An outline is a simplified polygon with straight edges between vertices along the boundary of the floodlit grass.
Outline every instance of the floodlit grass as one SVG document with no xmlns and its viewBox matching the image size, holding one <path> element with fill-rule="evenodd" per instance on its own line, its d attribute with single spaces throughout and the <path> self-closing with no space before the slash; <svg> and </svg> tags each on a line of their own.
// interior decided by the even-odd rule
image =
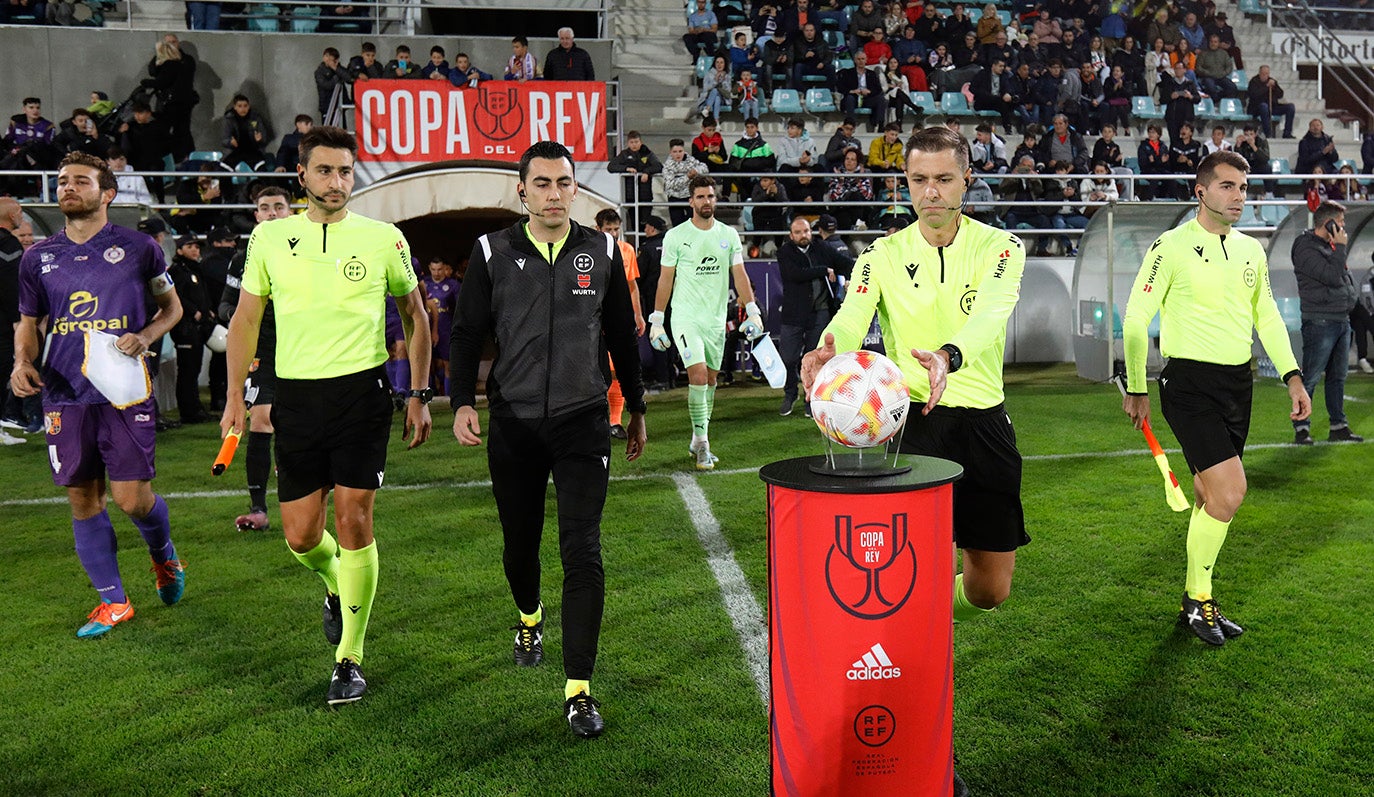
<svg viewBox="0 0 1374 797">
<path fill-rule="evenodd" d="M 551 519 L 545 547 L 544 598 L 550 612 L 544 668 L 522 672 L 509 661 L 512 609 L 500 565 L 500 531 L 486 479 L 485 451 L 460 448 L 448 432 L 451 414 L 436 405 L 436 438 L 417 451 L 402 451 L 398 429 L 376 515 L 383 576 L 367 645 L 368 698 L 335 711 L 322 703 L 333 655 L 319 629 L 320 582 L 289 557 L 277 529 L 252 536 L 232 529 L 247 497 L 202 495 L 242 487 L 242 459 L 219 480 L 208 475 L 218 432 L 207 424 L 160 436 L 156 488 L 169 498 L 178 550 L 189 563 L 186 598 L 172 609 L 157 602 L 141 539 L 116 510 L 123 570 L 138 616 L 99 641 L 73 637 L 95 599 L 72 550 L 68 511 L 50 481 L 42 444 L 0 448 L 7 605 L 0 632 L 8 688 L 0 709 L 0 794 L 156 794 L 759 795 L 768 793 L 767 716 L 671 474 L 688 472 L 685 390 L 652 398 L 647 455 L 637 463 L 615 462 L 603 533 L 609 595 L 594 693 L 603 700 L 608 734 L 592 743 L 573 739 L 561 717 L 559 569 Z M 1368 445 L 1271 446 L 1291 440 L 1284 390 L 1271 381 L 1258 383 L 1248 468 L 1251 490 L 1217 563 L 1216 588 L 1226 612 L 1247 627 L 1247 635 L 1220 649 L 1209 649 L 1173 625 L 1183 576 L 1186 516 L 1168 511 L 1158 473 L 1110 387 L 1083 384 L 1065 366 L 1015 368 L 1008 375 L 1008 404 L 1026 461 L 1023 495 L 1033 544 L 1021 550 L 1012 597 L 996 614 L 956 628 L 956 746 L 960 771 L 976 795 L 1211 795 L 1364 794 L 1374 776 L 1374 698 L 1368 566 L 1374 559 L 1374 474 Z M 754 386 L 720 390 L 711 439 L 723 472 L 695 476 L 761 605 L 766 604 L 765 489 L 754 473 L 728 472 L 818 451 L 817 433 L 800 412 L 779 419 L 776 392 Z M 1352 373 L 1347 408 L 1355 430 L 1374 433 L 1374 380 Z M 1165 447 L 1177 447 L 1161 419 L 1156 428 Z M 1319 396 L 1316 437 L 1326 432 Z"/>
</svg>

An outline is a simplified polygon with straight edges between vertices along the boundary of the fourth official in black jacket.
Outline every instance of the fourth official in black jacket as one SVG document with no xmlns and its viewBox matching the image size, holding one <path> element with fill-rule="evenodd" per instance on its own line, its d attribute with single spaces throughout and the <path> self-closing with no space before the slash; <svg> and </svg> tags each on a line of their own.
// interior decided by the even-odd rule
<svg viewBox="0 0 1374 797">
<path fill-rule="evenodd" d="M 809 224 L 803 217 L 792 221 L 789 239 L 779 247 L 777 255 L 783 288 L 781 340 L 781 355 L 787 368 L 787 378 L 780 414 L 789 415 L 797 398 L 800 362 L 803 354 L 817 347 L 820 334 L 832 317 L 832 301 L 836 292 L 836 275 L 847 276 L 853 265 L 853 260 L 847 260 L 833 247 L 822 241 L 814 241 Z"/>
</svg>

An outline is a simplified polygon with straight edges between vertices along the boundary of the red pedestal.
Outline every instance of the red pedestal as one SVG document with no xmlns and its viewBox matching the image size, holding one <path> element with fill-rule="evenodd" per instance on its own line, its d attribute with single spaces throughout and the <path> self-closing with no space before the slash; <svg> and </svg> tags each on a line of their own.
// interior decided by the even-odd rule
<svg viewBox="0 0 1374 797">
<path fill-rule="evenodd" d="M 768 487 L 769 615 L 770 631 L 772 794 L 781 795 L 941 797 L 952 794 L 952 484 L 962 473 L 960 466 L 940 459 L 904 456 L 911 472 L 879 478 L 832 477 L 813 473 L 808 467 L 824 460 L 816 457 L 773 463 L 760 472 Z"/>
</svg>

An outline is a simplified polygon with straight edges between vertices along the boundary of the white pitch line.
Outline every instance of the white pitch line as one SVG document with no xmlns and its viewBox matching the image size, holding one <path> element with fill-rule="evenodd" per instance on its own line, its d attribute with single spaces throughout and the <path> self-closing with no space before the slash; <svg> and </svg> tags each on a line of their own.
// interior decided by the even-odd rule
<svg viewBox="0 0 1374 797">
<path fill-rule="evenodd" d="M 756 684 L 762 701 L 767 706 L 769 687 L 769 674 L 767 626 L 757 600 L 737 563 L 733 551 L 721 533 L 719 524 L 712 512 L 709 502 L 695 479 L 689 473 L 672 474 L 672 479 L 687 509 L 700 541 L 707 554 L 708 563 L 720 589 L 724 604 L 745 655 L 750 673 Z"/>
<path fill-rule="evenodd" d="M 1029 455 L 1023 456 L 1023 461 L 1053 461 L 1086 458 L 1113 458 L 1148 455 L 1148 448 L 1126 450 Z M 491 486 L 490 480 L 473 480 L 464 482 L 442 481 L 384 485 L 381 492 L 435 489 L 455 489 L 486 488 Z M 160 494 L 165 498 L 179 500 L 222 498 L 246 494 L 244 490 L 186 491 Z M 0 507 L 38 506 L 64 504 L 68 501 L 62 496 L 51 496 L 42 498 L 8 499 L 0 501 Z M 638 481 L 663 478 L 677 478 L 677 474 L 652 473 L 612 476 L 610 481 Z M 725 476 L 757 473 L 759 468 L 716 469 L 699 475 L 706 476 Z M 1278 449 L 1295 448 L 1291 443 L 1265 443 L 1261 444 L 1247 444 L 1246 450 Z M 1315 446 L 1333 445 L 1348 446 L 1361 444 L 1316 441 Z M 1180 448 L 1166 448 L 1165 453 L 1182 453 Z"/>
</svg>

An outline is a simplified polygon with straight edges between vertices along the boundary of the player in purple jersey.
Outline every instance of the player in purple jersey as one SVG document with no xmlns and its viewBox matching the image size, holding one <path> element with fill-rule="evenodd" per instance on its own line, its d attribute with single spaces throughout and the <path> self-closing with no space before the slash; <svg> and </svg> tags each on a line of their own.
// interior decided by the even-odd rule
<svg viewBox="0 0 1374 797">
<path fill-rule="evenodd" d="M 388 359 L 385 365 L 385 371 L 392 390 L 393 402 L 398 410 L 402 410 L 408 393 L 410 369 L 405 335 L 399 310 L 394 298 L 388 295 L 385 299 L 385 340 L 388 353 Z"/>
<path fill-rule="evenodd" d="M 62 161 L 58 178 L 58 203 L 66 219 L 66 228 L 29 249 L 21 260 L 19 294 L 20 322 L 15 331 L 15 365 L 9 383 L 17 396 L 41 394 L 53 482 L 67 488 L 77 554 L 101 600 L 76 635 L 83 638 L 99 637 L 135 614 L 118 571 L 116 534 L 106 509 L 106 480 L 115 503 L 129 516 L 149 547 L 159 597 L 169 606 L 179 601 L 184 588 L 184 566 L 172 544 L 167 504 L 152 491 L 156 410 L 146 365 L 142 365 L 149 392 L 142 398 L 116 406 L 85 377 L 88 352 L 98 332 L 117 337 L 114 348 L 128 357 L 143 359 L 151 343 L 170 331 L 183 314 L 161 250 L 148 235 L 107 223 L 107 207 L 117 194 L 116 177 L 102 159 L 75 151 Z M 49 332 L 43 360 L 35 366 L 39 348 L 39 322 L 45 318 Z M 149 318 L 148 295 L 158 308 Z"/>
<path fill-rule="evenodd" d="M 429 276 L 422 280 L 428 299 L 427 304 L 434 327 L 432 338 L 434 342 L 434 352 L 432 360 L 432 381 L 437 393 L 449 396 L 448 373 L 448 360 L 452 322 L 461 285 L 453 276 L 453 268 L 441 257 L 433 257 L 429 263 Z"/>
</svg>

